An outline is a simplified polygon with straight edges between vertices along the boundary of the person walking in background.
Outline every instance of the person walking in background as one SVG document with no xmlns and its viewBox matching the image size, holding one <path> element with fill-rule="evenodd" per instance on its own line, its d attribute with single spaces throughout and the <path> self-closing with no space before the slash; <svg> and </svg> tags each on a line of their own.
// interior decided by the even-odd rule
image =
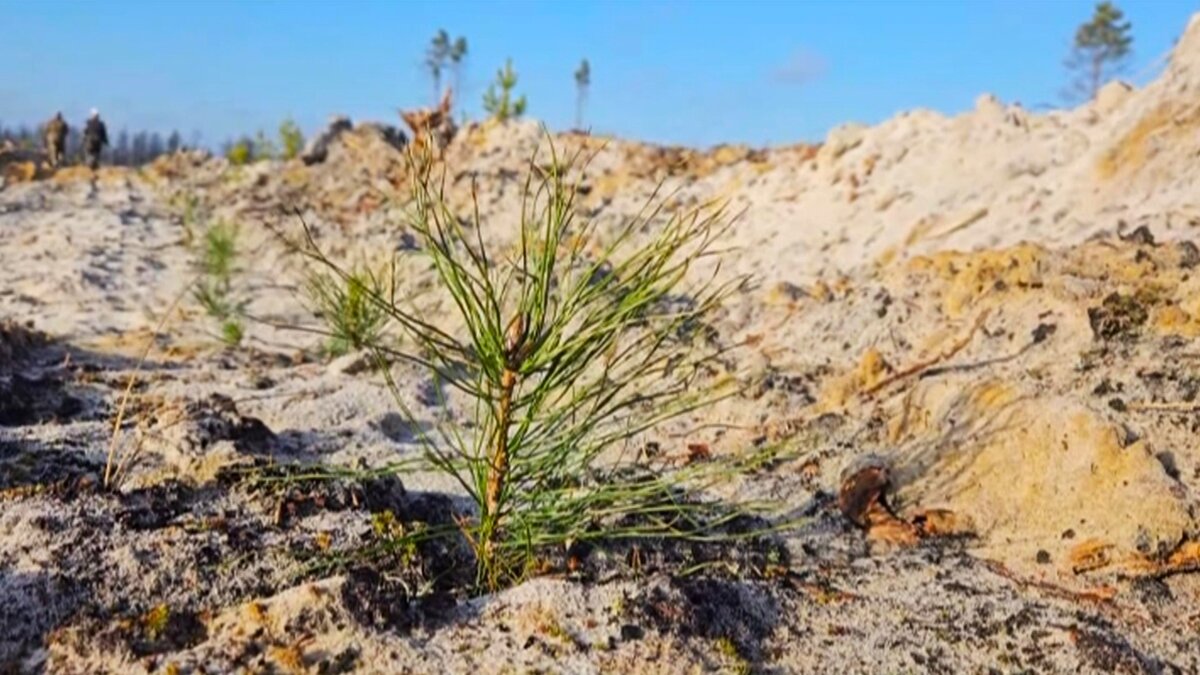
<svg viewBox="0 0 1200 675">
<path fill-rule="evenodd" d="M 104 147 L 109 143 L 105 124 L 100 118 L 98 110 L 93 107 L 84 130 L 83 143 L 86 163 L 93 171 L 99 167 L 100 157 Z"/>
<path fill-rule="evenodd" d="M 57 112 L 53 118 L 47 122 L 44 128 L 44 140 L 49 163 L 52 168 L 56 168 L 61 164 L 65 154 L 66 141 L 69 130 L 61 112 Z"/>
</svg>

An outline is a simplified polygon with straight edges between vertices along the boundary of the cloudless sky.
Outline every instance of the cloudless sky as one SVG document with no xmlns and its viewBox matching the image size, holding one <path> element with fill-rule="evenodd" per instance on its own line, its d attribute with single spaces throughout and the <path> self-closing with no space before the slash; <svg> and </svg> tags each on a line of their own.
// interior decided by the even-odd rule
<svg viewBox="0 0 1200 675">
<path fill-rule="evenodd" d="M 1094 3 L 1087 0 L 897 1 L 842 0 L 835 2 L 564 0 L 558 2 L 313 0 L 186 0 L 90 2 L 82 0 L 0 0 L 0 123 L 40 123 L 58 108 L 78 123 L 96 105 L 114 131 L 123 127 L 198 133 L 207 145 L 262 128 L 273 134 L 282 118 L 291 116 L 310 132 L 334 112 L 399 124 L 395 109 L 429 103 L 433 88 L 421 62 L 430 39 L 439 27 L 469 40 L 465 103 L 470 114 L 480 116 L 480 96 L 499 65 L 511 56 L 529 103 L 528 114 L 558 129 L 573 126 L 575 100 L 574 71 L 583 56 L 591 61 L 592 85 L 585 121 L 594 131 L 659 142 L 708 145 L 720 142 L 779 143 L 820 139 L 832 127 L 849 120 L 876 123 L 906 108 L 925 107 L 953 114 L 969 108 L 982 91 L 1031 107 L 1057 103 L 1066 78 L 1062 67 L 1075 27 L 1090 16 Z M 1200 4 L 1198 0 L 1117 0 L 1133 24 L 1134 52 L 1128 71 L 1135 81 L 1151 75 Z"/>
</svg>

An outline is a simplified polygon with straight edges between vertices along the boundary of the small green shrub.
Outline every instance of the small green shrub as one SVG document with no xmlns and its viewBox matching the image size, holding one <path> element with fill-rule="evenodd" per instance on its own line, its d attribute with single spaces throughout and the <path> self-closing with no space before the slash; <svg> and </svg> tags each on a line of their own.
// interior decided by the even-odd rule
<svg viewBox="0 0 1200 675">
<path fill-rule="evenodd" d="M 326 348 L 331 355 L 339 356 L 353 350 L 360 350 L 377 344 L 388 319 L 386 312 L 374 298 L 390 298 L 392 293 L 391 274 L 388 270 L 373 271 L 364 265 L 349 270 L 344 277 L 322 270 L 311 271 L 304 285 L 305 294 L 311 307 L 327 326 L 330 332 Z"/>
<path fill-rule="evenodd" d="M 185 247 L 190 247 L 195 243 L 197 224 L 202 220 L 203 206 L 198 196 L 190 191 L 181 191 L 171 196 L 169 203 L 173 210 L 178 214 L 183 230 L 183 237 L 182 242 Z"/>
<path fill-rule="evenodd" d="M 247 165 L 252 160 L 252 150 L 250 141 L 246 139 L 242 139 L 230 146 L 226 154 L 226 159 L 234 166 L 238 167 Z"/>
<path fill-rule="evenodd" d="M 193 298 L 206 314 L 215 319 L 223 320 L 236 314 L 238 310 L 237 304 L 230 299 L 228 290 L 223 282 L 201 277 L 195 283 L 192 293 Z"/>
<path fill-rule="evenodd" d="M 495 119 L 502 122 L 511 119 L 520 118 L 526 111 L 526 97 L 522 95 L 514 99 L 513 92 L 517 83 L 517 72 L 513 69 L 511 58 L 506 63 L 505 67 L 497 72 L 496 80 L 488 88 L 485 92 L 483 101 L 484 109 Z"/>
<path fill-rule="evenodd" d="M 219 221 L 207 229 L 203 237 L 200 261 L 201 272 L 206 275 L 228 286 L 234 271 L 234 261 L 237 254 L 237 244 L 238 230 L 235 226 L 225 221 Z"/>
<path fill-rule="evenodd" d="M 486 249 L 479 234 L 488 226 L 477 221 L 466 227 L 443 199 L 428 156 L 413 157 L 414 184 L 409 225 L 417 235 L 463 327 L 370 285 L 323 254 L 305 227 L 306 241 L 293 247 L 339 282 L 333 288 L 363 288 L 391 327 L 417 347 L 403 352 L 382 340 L 366 341 L 380 361 L 393 355 L 428 367 L 439 382 L 473 400 L 471 425 L 438 421 L 432 434 L 420 435 L 427 462 L 460 484 L 475 502 L 475 513 L 458 521 L 458 531 L 474 552 L 479 582 L 491 588 L 516 580 L 536 567 L 538 556 L 570 544 L 634 538 L 720 538 L 719 527 L 747 511 L 701 500 L 702 485 L 745 472 L 746 467 L 707 460 L 672 471 L 651 471 L 639 465 L 632 453 L 605 454 L 664 422 L 696 410 L 732 393 L 733 377 L 715 377 L 709 369 L 717 347 L 697 338 L 689 327 L 703 325 L 744 279 L 691 281 L 694 270 L 728 226 L 723 210 L 710 205 L 665 217 L 659 204 L 623 225 L 604 245 L 589 246 L 596 234 L 591 222 L 577 222 L 576 187 L 565 179 L 575 161 L 555 162 L 527 185 L 518 250 L 508 255 Z M 387 368 L 381 369 L 400 408 L 420 428 Z M 338 322 L 344 310 L 321 313 L 332 335 L 346 331 Z M 638 238 L 648 230 L 655 233 L 648 242 Z"/>
<path fill-rule="evenodd" d="M 296 157 L 301 153 L 304 143 L 304 139 L 303 134 L 298 125 L 292 119 L 288 119 L 281 123 L 279 130 L 280 144 L 282 148 L 282 155 L 283 159 L 290 160 Z"/>
<path fill-rule="evenodd" d="M 237 242 L 238 232 L 236 226 L 224 221 L 219 221 L 207 229 L 200 241 L 196 257 L 198 277 L 192 288 L 192 296 L 208 315 L 220 323 L 220 336 L 222 341 L 231 346 L 239 344 L 244 336 L 244 328 L 241 319 L 244 313 L 246 302 L 237 298 L 232 287 L 238 248 Z"/>
<path fill-rule="evenodd" d="M 244 337 L 244 328 L 241 319 L 236 316 L 225 319 L 221 326 L 221 336 L 222 340 L 226 345 L 231 347 L 239 345 L 242 341 Z"/>
</svg>

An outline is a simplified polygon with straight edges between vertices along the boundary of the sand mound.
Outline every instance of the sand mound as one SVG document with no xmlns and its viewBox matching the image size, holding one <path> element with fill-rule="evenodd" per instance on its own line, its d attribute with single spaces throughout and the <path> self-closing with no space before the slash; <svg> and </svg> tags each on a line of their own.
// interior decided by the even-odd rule
<svg viewBox="0 0 1200 675">
<path fill-rule="evenodd" d="M 1194 245 L 1151 245 L 1145 235 L 1124 240 L 1099 240 L 1058 251 L 1032 245 L 970 253 L 938 253 L 889 269 L 840 297 L 815 305 L 800 322 L 848 338 L 825 352 L 833 363 L 845 363 L 844 351 L 861 355 L 826 379 L 817 409 L 876 422 L 877 428 L 859 441 L 890 460 L 900 514 L 911 519 L 930 509 L 950 510 L 979 538 L 978 553 L 1029 573 L 1069 580 L 1092 571 L 1142 573 L 1168 563 L 1200 534 L 1192 476 L 1200 467 L 1200 448 L 1191 437 L 1197 389 L 1188 337 L 1194 334 Z"/>
</svg>

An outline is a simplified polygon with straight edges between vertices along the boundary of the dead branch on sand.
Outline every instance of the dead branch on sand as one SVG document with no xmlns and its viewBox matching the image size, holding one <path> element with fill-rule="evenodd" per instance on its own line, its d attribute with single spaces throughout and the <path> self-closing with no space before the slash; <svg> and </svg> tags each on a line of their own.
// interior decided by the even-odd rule
<svg viewBox="0 0 1200 675">
<path fill-rule="evenodd" d="M 955 356 L 968 346 L 990 313 L 990 309 L 985 309 L 980 313 L 967 333 L 944 350 L 927 359 L 918 361 L 905 368 L 899 370 L 891 375 L 864 389 L 861 393 L 861 397 L 868 397 L 899 381 L 919 374 Z"/>
</svg>

